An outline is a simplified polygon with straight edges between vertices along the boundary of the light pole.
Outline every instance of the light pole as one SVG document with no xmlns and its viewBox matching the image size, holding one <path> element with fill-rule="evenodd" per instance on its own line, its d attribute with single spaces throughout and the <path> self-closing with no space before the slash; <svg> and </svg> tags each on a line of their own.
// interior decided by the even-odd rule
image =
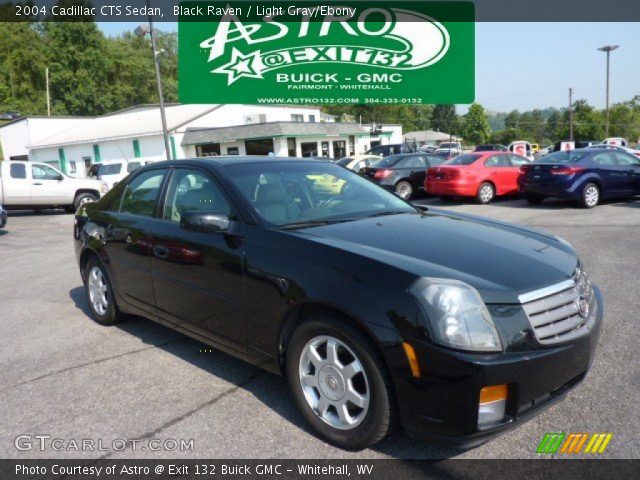
<svg viewBox="0 0 640 480">
<path fill-rule="evenodd" d="M 148 19 L 149 25 L 140 25 L 133 31 L 137 36 L 142 37 L 149 33 L 151 40 L 151 44 L 154 61 L 155 70 L 158 92 L 163 135 L 166 155 L 167 160 L 171 160 L 171 152 L 169 144 L 169 138 L 167 128 L 162 83 L 158 56 L 162 54 L 164 50 L 157 50 L 156 43 L 155 31 L 153 27 L 153 23 L 152 16 L 149 14 Z M 149 11 L 151 11 L 150 4 L 150 0 L 146 2 Z"/>
<path fill-rule="evenodd" d="M 609 106 L 610 84 L 610 53 L 620 47 L 617 45 L 608 45 L 598 48 L 599 51 L 606 52 L 606 110 L 605 137 L 609 137 Z"/>
</svg>

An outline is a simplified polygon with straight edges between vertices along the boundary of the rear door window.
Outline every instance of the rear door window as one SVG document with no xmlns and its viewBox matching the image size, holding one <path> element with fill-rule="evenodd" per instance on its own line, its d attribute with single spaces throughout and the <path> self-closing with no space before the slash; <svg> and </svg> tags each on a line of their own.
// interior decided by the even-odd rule
<svg viewBox="0 0 640 480">
<path fill-rule="evenodd" d="M 592 157 L 592 161 L 597 165 L 606 166 L 612 166 L 617 165 L 613 156 L 610 152 L 604 152 L 596 154 Z"/>
<path fill-rule="evenodd" d="M 14 163 L 10 165 L 10 174 L 11 178 L 16 179 L 25 179 L 27 178 L 26 173 L 26 167 L 24 164 L 18 163 Z"/>
<path fill-rule="evenodd" d="M 120 209 L 120 212 L 132 214 L 152 217 L 154 214 L 158 197 L 164 178 L 166 174 L 166 170 L 151 170 L 142 173 L 134 178 L 127 186 L 124 192 Z"/>
<path fill-rule="evenodd" d="M 510 167 L 511 163 L 506 155 L 494 155 L 485 161 L 485 167 Z"/>
<path fill-rule="evenodd" d="M 613 152 L 618 165 L 625 166 L 636 165 L 640 164 L 640 158 L 635 157 L 632 155 L 622 152 Z"/>
</svg>

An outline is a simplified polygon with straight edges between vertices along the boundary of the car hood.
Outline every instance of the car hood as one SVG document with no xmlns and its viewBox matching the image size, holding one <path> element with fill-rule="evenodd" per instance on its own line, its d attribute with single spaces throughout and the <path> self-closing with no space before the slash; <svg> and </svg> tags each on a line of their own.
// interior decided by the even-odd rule
<svg viewBox="0 0 640 480">
<path fill-rule="evenodd" d="M 570 279 L 579 261 L 574 250 L 568 245 L 552 235 L 482 218 L 431 210 L 420 214 L 403 214 L 372 218 L 293 231 L 292 234 L 379 261 L 419 276 L 456 279 L 467 283 L 478 289 L 486 303 L 518 303 L 518 295 Z"/>
</svg>

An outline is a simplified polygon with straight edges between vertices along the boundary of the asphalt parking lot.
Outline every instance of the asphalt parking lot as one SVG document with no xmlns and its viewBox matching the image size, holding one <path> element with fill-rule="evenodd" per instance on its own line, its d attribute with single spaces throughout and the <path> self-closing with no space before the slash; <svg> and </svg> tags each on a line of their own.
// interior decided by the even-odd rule
<svg viewBox="0 0 640 480">
<path fill-rule="evenodd" d="M 72 247 L 72 215 L 61 213 L 10 212 L 8 227 L 0 235 L 0 458 L 158 457 L 245 458 L 534 458 L 537 445 L 546 432 L 610 432 L 614 436 L 603 458 L 640 458 L 638 400 L 640 396 L 640 331 L 637 313 L 640 309 L 640 198 L 624 202 L 612 202 L 587 211 L 561 202 L 547 202 L 534 208 L 522 200 L 500 200 L 489 206 L 462 203 L 446 204 L 436 199 L 423 199 L 418 202 L 544 229 L 567 239 L 578 249 L 593 281 L 601 287 L 606 302 L 605 317 L 597 356 L 587 379 L 561 402 L 525 424 L 480 447 L 467 451 L 443 450 L 398 434 L 363 452 L 348 452 L 332 447 L 314 436 L 290 400 L 284 380 L 219 352 L 201 351 L 207 347 L 146 319 L 134 319 L 114 327 L 102 327 L 90 319 Z M 96 439 L 109 446 L 114 439 L 193 439 L 192 451 L 64 451 L 17 450 L 13 440 L 20 435 L 42 434 L 61 439 Z"/>
</svg>

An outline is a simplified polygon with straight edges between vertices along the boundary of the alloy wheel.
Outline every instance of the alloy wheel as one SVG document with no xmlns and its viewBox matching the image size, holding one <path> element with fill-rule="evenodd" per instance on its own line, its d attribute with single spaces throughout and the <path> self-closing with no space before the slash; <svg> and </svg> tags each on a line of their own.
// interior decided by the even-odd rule
<svg viewBox="0 0 640 480">
<path fill-rule="evenodd" d="M 312 338 L 305 346 L 301 352 L 299 364 L 299 380 L 305 398 L 309 406 L 319 418 L 332 427 L 342 430 L 349 430 L 358 426 L 365 418 L 369 408 L 370 400 L 370 390 L 368 380 L 362 364 L 351 348 L 340 340 L 334 337 L 324 335 Z"/>
<path fill-rule="evenodd" d="M 585 204 L 589 207 L 592 207 L 598 204 L 599 198 L 599 192 L 598 188 L 594 185 L 589 185 L 586 189 L 584 195 Z"/>
<path fill-rule="evenodd" d="M 95 265 L 90 271 L 88 278 L 88 283 L 89 299 L 94 310 L 98 315 L 102 316 L 106 313 L 108 306 L 108 300 L 107 296 L 108 288 L 103 274 L 100 268 Z"/>
<path fill-rule="evenodd" d="M 487 203 L 491 201 L 494 195 L 493 187 L 490 185 L 486 184 L 481 187 L 479 194 L 479 197 L 482 203 Z"/>
<path fill-rule="evenodd" d="M 401 182 L 397 185 L 396 190 L 396 194 L 402 198 L 406 200 L 409 199 L 412 193 L 412 188 L 410 184 L 406 182 Z"/>
</svg>

